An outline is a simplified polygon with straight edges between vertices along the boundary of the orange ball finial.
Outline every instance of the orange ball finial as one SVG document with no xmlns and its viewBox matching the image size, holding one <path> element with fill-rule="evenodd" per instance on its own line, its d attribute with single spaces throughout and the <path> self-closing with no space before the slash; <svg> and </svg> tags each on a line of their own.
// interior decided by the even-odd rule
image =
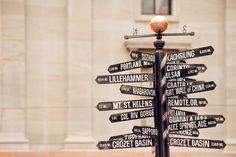
<svg viewBox="0 0 236 157">
<path fill-rule="evenodd" d="M 168 23 L 165 17 L 161 16 L 156 16 L 154 17 L 153 17 L 150 23 L 150 26 L 153 31 L 157 33 L 159 33 L 159 30 L 161 34 L 163 32 L 167 29 Z"/>
</svg>

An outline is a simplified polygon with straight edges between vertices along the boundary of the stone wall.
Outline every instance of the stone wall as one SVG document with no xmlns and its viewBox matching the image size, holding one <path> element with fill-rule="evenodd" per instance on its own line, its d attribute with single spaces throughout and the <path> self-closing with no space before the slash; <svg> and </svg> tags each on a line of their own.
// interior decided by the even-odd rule
<svg viewBox="0 0 236 157">
<path fill-rule="evenodd" d="M 108 119 L 110 114 L 119 112 L 99 112 L 95 107 L 98 102 L 135 99 L 139 97 L 120 94 L 119 89 L 120 85 L 98 85 L 95 81 L 96 75 L 108 74 L 107 67 L 112 64 L 131 60 L 128 52 L 133 49 L 140 49 L 148 51 L 154 51 L 153 42 L 154 38 L 124 40 L 123 35 L 132 34 L 132 28 L 138 28 L 138 34 L 152 33 L 149 27 L 149 21 L 152 16 L 143 16 L 139 14 L 140 1 L 132 0 L 26 0 L 0 0 L 0 122 L 0 149 L 27 150 L 31 149 L 96 150 L 96 143 L 100 140 L 106 140 L 111 136 L 130 132 L 134 125 L 153 124 L 152 119 L 147 119 L 111 124 Z M 201 0 L 177 0 L 173 2 L 174 16 L 167 16 L 169 23 L 167 32 L 182 32 L 183 25 L 187 25 L 187 30 L 196 32 L 195 37 L 164 37 L 166 44 L 165 49 L 169 51 L 188 49 L 211 45 L 215 48 L 213 55 L 189 61 L 189 63 L 204 63 L 208 68 L 206 72 L 198 75 L 196 79 L 209 81 L 214 80 L 218 87 L 212 92 L 193 95 L 197 97 L 205 97 L 209 103 L 205 108 L 193 109 L 201 114 L 223 114 L 226 118 L 226 122 L 213 129 L 200 130 L 200 138 L 220 139 L 225 140 L 228 145 L 223 152 L 236 152 L 235 127 L 234 121 L 236 109 L 236 95 L 234 82 L 236 75 L 234 68 L 236 32 L 236 21 L 235 16 L 236 2 L 229 0 L 211 0 L 207 1 Z M 171 148 L 171 151 L 194 153 L 208 150 Z M 126 73 L 150 72 L 149 70 L 137 69 Z M 143 151 L 152 152 L 150 148 L 130 151 Z M 134 85 L 150 86 L 149 83 L 138 83 Z M 220 151 L 213 151 L 214 154 Z"/>
</svg>

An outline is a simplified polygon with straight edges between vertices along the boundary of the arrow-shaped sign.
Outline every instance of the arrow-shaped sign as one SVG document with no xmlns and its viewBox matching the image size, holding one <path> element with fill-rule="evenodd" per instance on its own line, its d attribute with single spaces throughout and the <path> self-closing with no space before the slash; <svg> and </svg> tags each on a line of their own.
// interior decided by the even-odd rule
<svg viewBox="0 0 236 157">
<path fill-rule="evenodd" d="M 169 130 L 172 131 L 186 130 L 193 129 L 201 129 L 205 128 L 214 127 L 218 124 L 217 123 L 215 119 L 208 119 L 204 120 L 199 120 L 188 122 L 182 122 L 170 123 L 169 126 Z"/>
<path fill-rule="evenodd" d="M 170 109 L 168 113 L 168 116 L 171 116 L 184 115 L 182 116 L 187 115 L 197 115 L 197 113 L 196 112 L 186 111 L 184 110 Z"/>
<path fill-rule="evenodd" d="M 183 69 L 196 68 L 197 68 L 199 72 L 204 72 L 208 69 L 207 68 L 204 64 L 167 64 L 166 66 L 166 70 L 169 71 L 174 71 Z"/>
<path fill-rule="evenodd" d="M 145 96 L 149 96 L 154 97 L 155 95 L 155 90 L 151 88 L 140 87 L 127 85 L 121 85 L 120 90 L 122 94 L 129 94 L 134 95 Z"/>
<path fill-rule="evenodd" d="M 156 128 L 150 127 L 138 126 L 134 126 L 132 130 L 134 132 L 132 133 L 145 135 L 152 136 L 157 136 L 158 134 L 158 130 Z"/>
<path fill-rule="evenodd" d="M 145 73 L 141 74 L 130 74 L 114 75 L 100 75 L 96 78 L 96 82 L 99 84 L 110 84 L 121 83 L 125 83 L 142 82 L 152 82 L 153 80 L 153 74 Z"/>
<path fill-rule="evenodd" d="M 151 136 L 137 134 L 131 133 L 127 134 L 120 135 L 112 136 L 109 138 L 109 141 L 120 140 L 129 140 L 144 139 L 151 138 Z"/>
<path fill-rule="evenodd" d="M 121 101 L 105 102 L 99 102 L 96 107 L 99 111 L 117 110 L 128 109 L 135 109 L 148 108 L 153 107 L 153 99 L 141 99 L 139 100 L 129 100 Z"/>
<path fill-rule="evenodd" d="M 155 140 L 151 138 L 144 138 L 146 139 L 142 139 L 126 140 L 122 140 L 106 141 L 102 141 L 98 142 L 97 147 L 99 147 L 97 148 L 101 150 L 108 149 L 116 149 L 133 148 L 146 147 L 150 147 L 155 145 Z"/>
<path fill-rule="evenodd" d="M 176 88 L 188 86 L 194 84 L 194 82 L 186 81 L 167 81 L 166 84 L 167 89 L 171 89 Z"/>
<path fill-rule="evenodd" d="M 188 94 L 202 92 L 213 90 L 215 89 L 216 85 L 213 81 L 209 81 L 211 82 L 198 83 L 188 86 L 176 88 L 171 89 L 167 89 L 166 91 L 166 95 L 169 96 L 174 96 L 184 94 Z"/>
<path fill-rule="evenodd" d="M 177 81 L 184 82 L 182 81 L 191 82 L 195 82 L 198 80 L 190 78 L 180 77 L 181 78 L 168 79 L 168 82 L 179 82 Z"/>
<path fill-rule="evenodd" d="M 131 61 L 115 64 L 111 65 L 108 67 L 108 71 L 111 73 L 113 73 L 125 71 L 135 69 L 137 68 L 150 67 L 154 64 L 146 61 L 136 60 L 138 61 Z"/>
<path fill-rule="evenodd" d="M 207 105 L 208 101 L 204 98 L 181 98 L 183 99 L 175 98 L 168 98 L 167 101 L 169 107 L 205 107 Z"/>
<path fill-rule="evenodd" d="M 154 54 L 147 53 L 138 51 L 131 51 L 130 56 L 131 58 L 135 60 L 139 60 L 151 62 L 155 62 L 155 58 Z"/>
<path fill-rule="evenodd" d="M 189 122 L 193 121 L 202 120 L 214 119 L 217 123 L 222 123 L 226 120 L 225 119 L 223 115 L 188 115 L 186 116 L 169 116 L 169 123 L 185 122 Z"/>
<path fill-rule="evenodd" d="M 189 50 L 180 52 L 176 52 L 168 54 L 167 57 L 167 61 L 183 60 L 188 59 L 200 57 L 208 55 L 211 55 L 212 54 L 214 50 L 212 46 L 206 46 L 208 47 L 203 47 Z"/>
<path fill-rule="evenodd" d="M 142 110 L 127 112 L 115 114 L 112 114 L 109 119 L 112 123 L 114 122 L 118 122 L 132 120 L 146 118 L 155 116 L 154 115 L 154 110 L 152 109 L 144 109 L 146 110 Z"/>
<path fill-rule="evenodd" d="M 203 148 L 218 149 L 223 149 L 226 145 L 224 141 L 216 140 L 202 139 L 186 138 L 178 138 L 170 137 L 169 140 L 169 144 L 170 146 L 185 147 Z"/>
<path fill-rule="evenodd" d="M 172 79 L 176 78 L 185 77 L 197 75 L 199 71 L 197 67 L 193 67 L 191 68 L 178 70 L 166 72 L 166 78 L 168 79 Z"/>
<path fill-rule="evenodd" d="M 185 136 L 198 137 L 199 135 L 199 131 L 196 129 L 192 129 L 190 130 L 185 130 L 175 131 L 171 131 L 168 133 L 172 134 Z"/>
</svg>

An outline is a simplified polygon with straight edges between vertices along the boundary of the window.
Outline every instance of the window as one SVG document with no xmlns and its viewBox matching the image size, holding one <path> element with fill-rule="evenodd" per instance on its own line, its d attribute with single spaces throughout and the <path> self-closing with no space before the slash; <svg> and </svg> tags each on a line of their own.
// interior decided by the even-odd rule
<svg viewBox="0 0 236 157">
<path fill-rule="evenodd" d="M 141 0 L 141 14 L 146 15 L 154 14 L 163 15 L 171 15 L 171 0 Z"/>
<path fill-rule="evenodd" d="M 136 21 L 149 21 L 156 15 L 162 15 L 166 17 L 169 23 L 170 22 L 178 22 L 179 3 L 179 1 L 175 0 L 135 0 L 134 3 L 135 7 L 136 5 L 134 12 Z"/>
</svg>

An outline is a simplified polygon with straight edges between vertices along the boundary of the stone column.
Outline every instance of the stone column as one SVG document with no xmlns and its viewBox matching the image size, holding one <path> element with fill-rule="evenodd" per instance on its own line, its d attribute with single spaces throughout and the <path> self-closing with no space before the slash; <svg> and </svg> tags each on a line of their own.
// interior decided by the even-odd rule
<svg viewBox="0 0 236 157">
<path fill-rule="evenodd" d="M 235 47 L 236 31 L 235 27 L 236 25 L 236 15 L 235 17 L 236 11 L 236 1 L 225 0 L 225 4 L 226 2 L 225 9 L 226 7 L 225 20 L 225 40 L 227 41 L 225 46 L 225 53 L 226 59 L 225 61 L 226 79 L 224 80 L 226 84 L 226 104 L 223 104 L 224 108 L 227 108 L 226 124 L 227 126 L 227 137 L 226 142 L 227 146 L 226 148 L 227 152 L 235 153 L 236 151 L 236 133 L 235 135 L 236 129 L 235 121 L 236 115 L 235 116 L 236 110 L 236 86 L 235 82 L 236 78 L 236 71 L 235 73 L 236 64 L 235 60 L 236 56 L 236 45 Z"/>
<path fill-rule="evenodd" d="M 67 132 L 67 56 L 67 0 L 26 0 L 26 136 L 29 140 L 30 146 L 33 149 L 51 149 L 62 149 Z"/>
</svg>

